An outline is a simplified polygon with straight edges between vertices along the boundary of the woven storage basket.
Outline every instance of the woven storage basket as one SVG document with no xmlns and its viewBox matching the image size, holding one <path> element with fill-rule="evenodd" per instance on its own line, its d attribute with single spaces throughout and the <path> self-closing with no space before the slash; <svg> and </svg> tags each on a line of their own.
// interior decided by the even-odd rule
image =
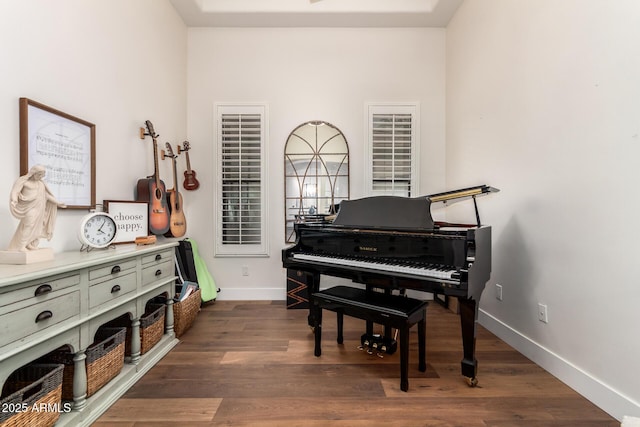
<svg viewBox="0 0 640 427">
<path fill-rule="evenodd" d="M 165 312 L 165 304 L 147 304 L 147 311 L 140 319 L 140 330 L 141 354 L 144 354 L 150 350 L 154 345 L 158 343 L 164 334 Z M 130 338 L 131 330 L 127 329 L 127 343 L 130 343 Z M 125 353 L 130 355 L 130 348 L 129 351 Z"/>
<path fill-rule="evenodd" d="M 140 341 L 141 347 L 140 354 L 142 355 L 149 351 L 152 347 L 160 341 L 164 333 L 164 325 L 166 306 L 164 303 L 153 303 L 149 302 L 146 306 L 145 314 L 140 319 Z M 125 348 L 125 356 L 131 356 L 131 337 L 132 331 L 131 322 L 128 316 L 122 316 L 111 321 L 104 325 L 106 327 L 126 327 Z"/>
<path fill-rule="evenodd" d="M 124 365 L 124 352 L 126 328 L 102 328 L 97 331 L 94 344 L 89 347 L 86 352 L 87 356 L 86 362 L 87 372 L 87 397 L 91 396 L 103 386 L 120 373 Z"/>
<path fill-rule="evenodd" d="M 200 309 L 201 301 L 201 290 L 198 289 L 182 301 L 176 302 L 173 305 L 174 319 L 174 329 L 176 337 L 183 335 L 192 325 Z"/>
<path fill-rule="evenodd" d="M 63 369 L 63 364 L 31 364 L 19 369 L 10 375 L 4 386 L 0 400 L 2 411 L 0 411 L 0 427 L 34 427 L 53 426 L 60 416 Z"/>
<path fill-rule="evenodd" d="M 92 395 L 112 379 L 119 374 L 124 365 L 124 353 L 126 328 L 109 328 L 103 327 L 96 332 L 95 341 L 87 348 L 86 353 L 87 397 Z M 73 392 L 74 364 L 73 360 L 74 354 L 64 347 L 45 356 L 45 360 L 64 364 L 64 371 L 62 383 L 62 400 L 73 400 Z"/>
</svg>

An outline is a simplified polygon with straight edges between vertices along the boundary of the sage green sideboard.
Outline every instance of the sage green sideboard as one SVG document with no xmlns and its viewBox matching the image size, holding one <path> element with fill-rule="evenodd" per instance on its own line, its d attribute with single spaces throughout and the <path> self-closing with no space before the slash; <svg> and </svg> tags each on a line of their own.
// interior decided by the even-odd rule
<svg viewBox="0 0 640 427">
<path fill-rule="evenodd" d="M 27 265 L 0 265 L 0 385 L 16 369 L 64 345 L 70 346 L 74 354 L 73 404 L 70 411 L 62 411 L 56 426 L 89 426 L 129 388 L 178 343 L 173 330 L 173 296 L 175 292 L 175 275 L 174 252 L 177 241 L 163 240 L 155 244 L 144 246 L 132 244 L 118 245 L 114 248 L 84 252 L 67 252 L 55 254 L 55 260 Z M 119 375 L 87 399 L 86 352 L 99 326 L 124 314 L 128 314 L 132 320 L 131 354 Z M 166 299 L 165 333 L 159 343 L 144 355 L 140 355 L 140 317 L 144 314 L 147 301 L 162 294 Z"/>
</svg>

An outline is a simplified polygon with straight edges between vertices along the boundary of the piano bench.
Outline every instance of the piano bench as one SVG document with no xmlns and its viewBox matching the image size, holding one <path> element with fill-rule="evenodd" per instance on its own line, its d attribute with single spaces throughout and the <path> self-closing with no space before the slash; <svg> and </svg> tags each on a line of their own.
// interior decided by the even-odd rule
<svg viewBox="0 0 640 427">
<path fill-rule="evenodd" d="M 402 391 L 408 391 L 409 330 L 413 325 L 418 324 L 419 370 L 424 373 L 426 369 L 425 355 L 426 351 L 426 312 L 427 302 L 403 296 L 392 295 L 346 286 L 337 286 L 319 292 L 313 293 L 312 298 L 313 323 L 315 343 L 314 355 L 318 358 L 321 354 L 322 314 L 323 309 L 336 312 L 338 321 L 338 343 L 341 344 L 343 340 L 342 324 L 344 315 L 366 320 L 368 324 L 377 323 L 383 325 L 387 328 L 397 328 L 400 336 L 400 360 L 401 376 L 400 387 Z"/>
</svg>

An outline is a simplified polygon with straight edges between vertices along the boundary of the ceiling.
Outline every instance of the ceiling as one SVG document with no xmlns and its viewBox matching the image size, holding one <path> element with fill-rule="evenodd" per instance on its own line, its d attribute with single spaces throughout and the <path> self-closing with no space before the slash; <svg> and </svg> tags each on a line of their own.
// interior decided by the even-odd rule
<svg viewBox="0 0 640 427">
<path fill-rule="evenodd" d="M 445 27 L 464 0 L 170 0 L 188 27 Z"/>
</svg>

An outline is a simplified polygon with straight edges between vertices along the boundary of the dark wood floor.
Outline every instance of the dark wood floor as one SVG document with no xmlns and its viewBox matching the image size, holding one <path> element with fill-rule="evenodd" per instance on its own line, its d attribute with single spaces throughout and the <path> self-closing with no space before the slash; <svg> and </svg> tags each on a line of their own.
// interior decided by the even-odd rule
<svg viewBox="0 0 640 427">
<path fill-rule="evenodd" d="M 359 338 L 364 329 L 364 321 L 345 317 L 345 343 L 339 346 L 335 340 L 335 313 L 325 312 L 323 327 L 323 354 L 319 359 L 313 356 L 313 335 L 306 322 L 307 310 L 287 310 L 283 302 L 242 302 L 218 301 L 204 306 L 193 327 L 181 338 L 181 343 L 137 383 L 95 423 L 94 427 L 155 426 L 327 426 L 467 426 L 518 427 L 561 426 L 620 426 L 617 421 L 526 358 L 482 327 L 477 331 L 478 386 L 470 389 L 460 375 L 461 344 L 458 316 L 433 302 L 428 308 L 427 329 L 427 371 L 423 373 L 417 370 L 417 326 L 411 329 L 411 343 L 409 392 L 399 390 L 399 353 L 381 358 L 358 350 Z"/>
</svg>

